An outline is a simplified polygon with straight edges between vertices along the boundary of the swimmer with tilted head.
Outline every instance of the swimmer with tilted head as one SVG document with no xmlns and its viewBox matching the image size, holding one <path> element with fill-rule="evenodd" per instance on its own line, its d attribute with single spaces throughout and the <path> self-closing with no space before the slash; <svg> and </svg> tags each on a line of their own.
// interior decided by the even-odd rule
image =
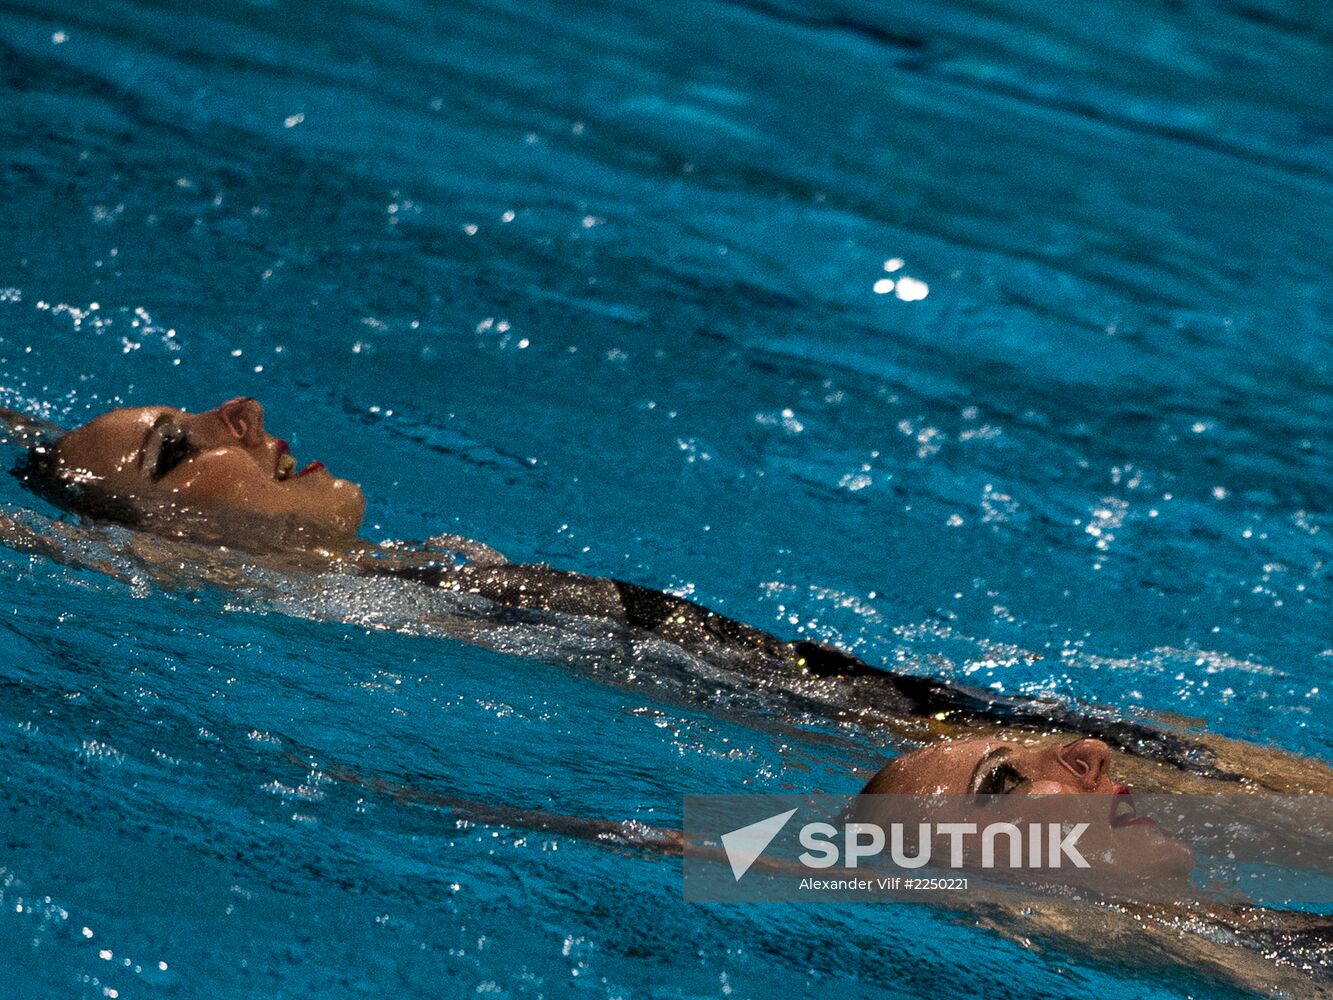
<svg viewBox="0 0 1333 1000">
<path fill-rule="evenodd" d="M 1189 844 L 1160 829 L 1151 816 L 1140 814 L 1114 766 L 1111 748 L 1096 738 L 1019 737 L 1006 739 L 970 738 L 940 740 L 896 758 L 878 772 L 846 806 L 844 819 L 886 827 L 892 819 L 925 819 L 942 797 L 961 819 L 995 818 L 998 801 L 1007 802 L 998 814 L 1004 821 L 1048 819 L 1091 821 L 1079 842 L 1093 869 L 1077 878 L 1067 870 L 1054 887 L 1024 879 L 1006 892 L 980 878 L 973 891 L 932 893 L 928 905 L 958 913 L 1032 950 L 1078 951 L 1118 968 L 1131 961 L 1142 975 L 1151 970 L 1169 978 L 1181 964 L 1208 978 L 1263 995 L 1333 997 L 1333 920 L 1323 914 L 1208 898 L 1190 882 L 1196 858 Z M 293 782 L 316 769 L 334 782 L 398 803 L 440 812 L 458 822 L 524 830 L 584 841 L 606 851 L 711 862 L 726 871 L 730 861 L 716 837 L 630 820 L 618 821 L 473 800 L 423 785 L 375 777 L 330 760 L 321 752 L 284 741 Z M 759 856 L 752 866 L 767 875 L 800 878 L 813 874 L 789 857 Z M 972 856 L 960 872 L 939 870 L 941 874 L 983 876 Z"/>
<path fill-rule="evenodd" d="M 1091 892 L 1085 899 L 1110 906 L 1091 908 L 1023 900 L 1013 906 L 1022 916 L 1016 938 L 1026 944 L 1029 926 L 1040 933 L 1068 934 L 1081 947 L 1093 946 L 1114 961 L 1131 954 L 1138 962 L 1155 952 L 1169 955 L 1250 989 L 1280 995 L 1329 996 L 1333 988 L 1333 921 L 1325 914 L 1265 906 L 1224 894 L 1216 898 L 1190 880 L 1196 859 L 1191 846 L 1176 835 L 1196 832 L 1209 816 L 1229 832 L 1228 847 L 1257 868 L 1255 857 L 1244 858 L 1245 828 L 1263 844 L 1279 837 L 1309 833 L 1300 820 L 1322 814 L 1319 809 L 1286 811 L 1280 820 L 1276 800 L 1259 797 L 1249 809 L 1221 806 L 1216 814 L 1200 815 L 1200 796 L 1189 805 L 1196 823 L 1170 834 L 1142 809 L 1116 771 L 1110 747 L 1096 738 L 972 738 L 940 740 L 891 760 L 868 781 L 848 809 L 848 819 L 882 824 L 895 815 L 895 801 L 905 798 L 917 804 L 945 802 L 961 810 L 960 817 L 979 822 L 999 806 L 1002 820 L 1023 826 L 1037 818 L 1058 819 L 1064 831 L 1077 819 L 1087 824 L 1079 847 L 1090 866 L 1087 871 L 1066 870 L 1061 877 Z M 1189 926 L 1197 935 L 1181 935 L 1180 928 Z M 1170 812 L 1180 825 L 1180 806 Z M 1166 800 L 1159 797 L 1152 801 L 1159 810 Z M 1235 795 L 1213 801 L 1235 803 Z"/>
<path fill-rule="evenodd" d="M 1205 777 L 1240 780 L 1231 761 L 1219 763 L 1214 747 L 1159 727 L 1054 702 L 1005 696 L 871 665 L 842 650 L 810 640 L 787 641 L 678 597 L 628 582 L 558 570 L 544 564 L 513 564 L 491 546 L 455 536 L 439 536 L 421 545 L 373 544 L 358 537 L 366 506 L 361 488 L 316 461 L 300 466 L 286 442 L 267 431 L 263 406 L 255 399 L 239 397 L 197 414 L 165 405 L 114 409 L 67 433 L 12 410 L 0 412 L 11 439 L 28 447 L 14 473 L 28 489 L 87 521 L 125 526 L 139 533 L 125 545 L 141 561 L 183 565 L 198 551 L 240 550 L 282 565 L 401 580 L 490 601 L 498 617 L 533 612 L 607 624 L 668 642 L 699 659 L 767 685 L 777 676 L 801 683 L 813 679 L 841 685 L 840 697 L 852 692 L 859 705 L 933 726 L 930 735 L 956 735 L 975 723 L 1096 736 L 1128 753 Z M 56 544 L 9 515 L 2 516 L 0 539 L 12 546 L 64 558 Z M 160 552 L 139 539 L 147 537 L 194 546 L 190 553 Z M 458 630 L 457 637 L 485 645 L 474 630 Z"/>
<path fill-rule="evenodd" d="M 1177 880 L 1189 874 L 1195 859 L 1186 845 L 1163 834 L 1151 817 L 1137 815 L 1130 789 L 1113 777 L 1110 748 L 1100 739 L 1081 737 L 1071 740 L 1043 740 L 1026 743 L 1004 740 L 976 738 L 938 742 L 904 755 L 885 765 L 862 789 L 860 801 L 868 805 L 857 814 L 859 819 L 872 819 L 877 796 L 909 796 L 920 799 L 942 796 L 972 797 L 995 802 L 1000 796 L 1037 797 L 1057 804 L 1065 796 L 1102 796 L 1109 808 L 1079 812 L 1095 819 L 1085 843 L 1087 857 L 1104 859 L 1119 877 L 1131 869 L 1136 877 Z"/>
</svg>

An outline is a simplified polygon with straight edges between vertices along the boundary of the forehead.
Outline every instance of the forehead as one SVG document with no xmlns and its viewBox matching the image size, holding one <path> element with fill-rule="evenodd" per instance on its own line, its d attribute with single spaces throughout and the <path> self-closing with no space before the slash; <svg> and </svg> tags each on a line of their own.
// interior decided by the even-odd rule
<svg viewBox="0 0 1333 1000">
<path fill-rule="evenodd" d="M 986 739 L 964 739 L 926 748 L 921 752 L 924 758 L 923 763 L 953 767 L 965 767 L 970 768 L 990 754 L 1013 746 L 1005 741 Z"/>
<path fill-rule="evenodd" d="M 61 438 L 59 448 L 61 458 L 66 462 L 94 469 L 108 461 L 118 461 L 137 453 L 149 429 L 164 416 L 181 415 L 184 411 L 164 406 L 147 406 L 112 410 L 95 418 Z"/>
<path fill-rule="evenodd" d="M 973 769 L 991 753 L 1021 749 L 1019 745 L 1007 741 L 977 738 L 953 741 L 929 746 L 900 758 L 897 767 L 901 784 L 905 786 L 945 790 L 962 790 L 971 776 Z"/>
</svg>

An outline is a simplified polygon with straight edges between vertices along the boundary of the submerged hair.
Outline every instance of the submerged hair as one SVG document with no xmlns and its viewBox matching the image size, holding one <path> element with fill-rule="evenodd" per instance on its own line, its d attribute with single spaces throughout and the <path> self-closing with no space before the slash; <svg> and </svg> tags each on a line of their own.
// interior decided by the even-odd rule
<svg viewBox="0 0 1333 1000">
<path fill-rule="evenodd" d="M 78 480 L 63 469 L 59 459 L 58 444 L 66 432 L 63 428 L 47 420 L 5 407 L 0 407 L 0 440 L 24 446 L 26 450 L 9 471 L 26 489 L 64 511 L 92 519 L 112 522 L 130 527 L 141 527 L 144 513 L 126 499 L 107 492 L 91 482 Z"/>
<path fill-rule="evenodd" d="M 131 527 L 139 527 L 143 519 L 142 512 L 127 500 L 99 488 L 95 484 L 77 481 L 62 469 L 54 443 L 42 443 L 29 448 L 9 472 L 28 490 L 62 510 L 92 519 L 112 522 Z"/>
</svg>

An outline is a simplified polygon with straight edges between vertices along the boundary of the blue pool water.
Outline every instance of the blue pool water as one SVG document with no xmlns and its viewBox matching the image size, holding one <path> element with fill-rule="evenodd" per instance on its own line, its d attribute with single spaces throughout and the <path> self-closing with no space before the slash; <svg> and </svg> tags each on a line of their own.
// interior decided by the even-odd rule
<svg viewBox="0 0 1333 1000">
<path fill-rule="evenodd" d="M 1175 713 L 1222 733 L 1333 761 L 1333 541 L 1332 378 L 1333 20 L 1315 6 L 1277 0 L 841 3 L 822 0 L 534 2 L 34 2 L 0 1 L 0 401 L 72 425 L 118 402 L 207 406 L 241 393 L 266 401 L 271 429 L 366 487 L 373 539 L 467 533 L 512 556 L 668 588 L 785 635 L 804 631 L 905 669 L 997 688 Z M 457 825 L 446 811 L 329 776 L 338 769 L 435 794 L 585 816 L 678 823 L 683 793 L 852 789 L 888 752 L 873 735 L 797 715 L 777 701 L 741 716 L 718 709 L 704 680 L 662 691 L 649 662 L 632 683 L 359 623 L 376 609 L 154 591 L 8 552 L 0 554 L 0 960 L 6 997 L 654 996 L 1159 997 L 1221 994 L 1188 975 L 1032 950 L 928 907 L 698 907 L 681 901 L 678 864 L 511 829 Z M 38 506 L 5 476 L 4 504 Z"/>
</svg>

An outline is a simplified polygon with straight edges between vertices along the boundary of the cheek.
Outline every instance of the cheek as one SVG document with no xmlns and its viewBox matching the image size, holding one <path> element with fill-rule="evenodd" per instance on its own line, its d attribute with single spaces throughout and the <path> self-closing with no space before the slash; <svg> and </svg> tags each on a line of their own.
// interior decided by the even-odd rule
<svg viewBox="0 0 1333 1000">
<path fill-rule="evenodd" d="M 182 500 L 222 500 L 233 502 L 252 500 L 273 485 L 265 479 L 249 456 L 233 454 L 233 449 L 222 449 L 204 453 L 188 460 L 161 480 L 158 485 Z"/>
<path fill-rule="evenodd" d="M 1057 780 L 1043 779 L 1038 779 L 1030 782 L 1025 792 L 1030 795 L 1050 795 L 1081 794 L 1083 790 L 1073 783 L 1065 783 Z"/>
</svg>

